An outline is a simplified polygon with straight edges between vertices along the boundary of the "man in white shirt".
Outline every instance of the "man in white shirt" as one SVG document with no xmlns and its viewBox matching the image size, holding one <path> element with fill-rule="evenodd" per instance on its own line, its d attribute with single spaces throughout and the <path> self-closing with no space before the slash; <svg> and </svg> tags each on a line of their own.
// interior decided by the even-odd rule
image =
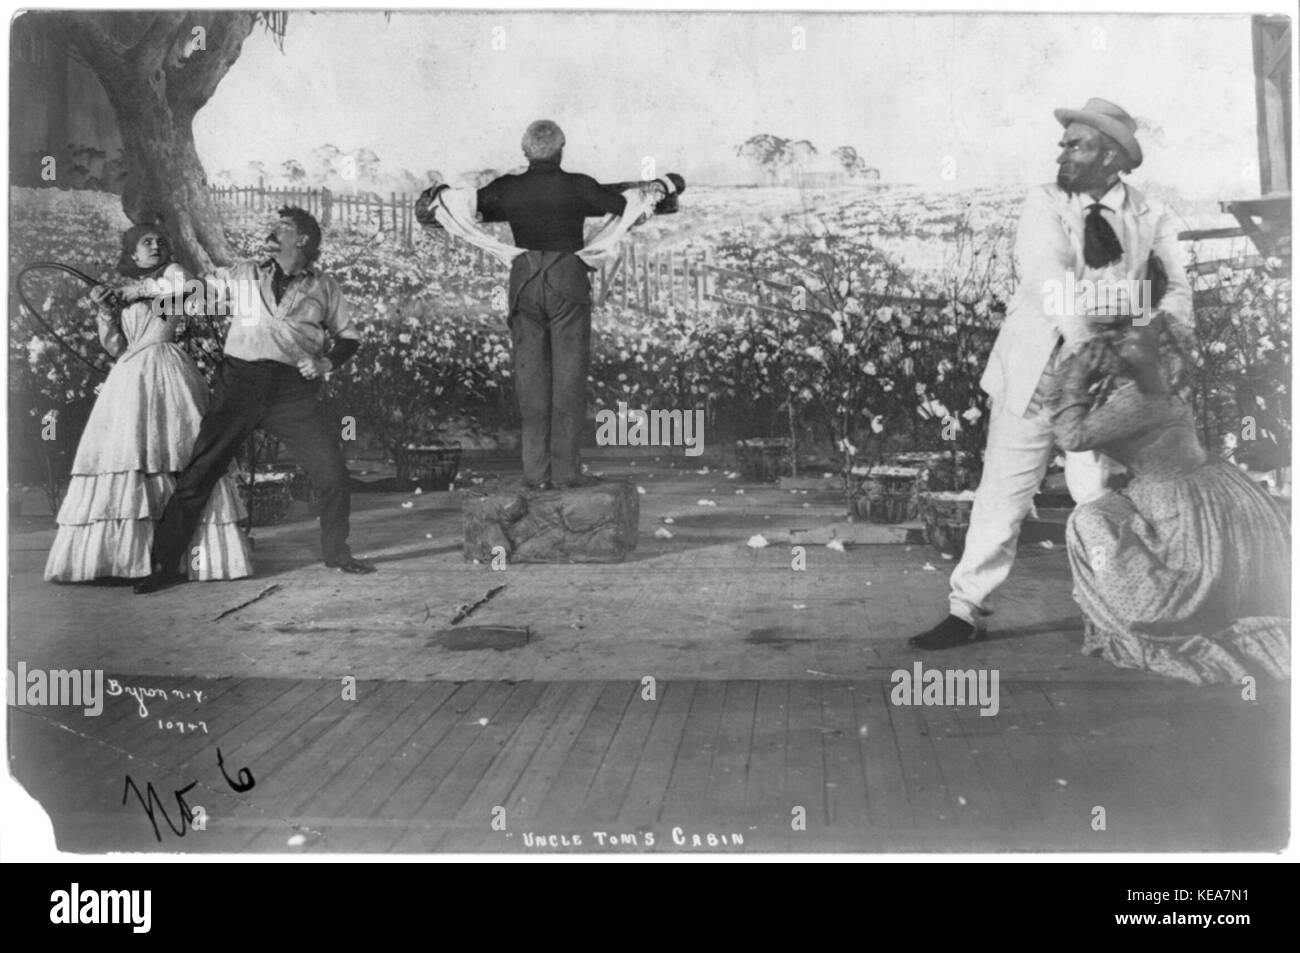
<svg viewBox="0 0 1300 953">
<path fill-rule="evenodd" d="M 320 497 L 321 555 L 326 565 L 345 573 L 369 574 L 375 567 L 353 557 L 347 542 L 350 526 L 350 485 L 336 426 L 325 419 L 319 398 L 324 376 L 355 354 L 360 342 L 359 330 L 350 322 L 347 303 L 336 280 L 316 266 L 322 231 L 315 218 L 301 208 L 285 207 L 265 244 L 268 257 L 220 269 L 208 279 L 219 305 L 231 318 L 222 361 L 216 372 L 212 402 L 204 417 L 189 461 L 156 527 L 151 559 L 152 573 L 135 584 L 136 594 L 152 593 L 185 580 L 179 569 L 212 489 L 250 433 L 259 426 L 284 441 L 299 458 Z"/>
<path fill-rule="evenodd" d="M 990 397 L 991 412 L 982 478 L 975 499 L 963 554 L 951 577 L 950 614 L 935 627 L 908 640 L 912 646 L 929 649 L 951 648 L 982 637 L 990 598 L 1010 573 L 1020 529 L 1055 451 L 1048 402 L 1058 361 L 1091 334 L 1091 326 L 1128 314 L 1139 324 L 1149 319 L 1150 287 L 1157 269 L 1168 280 L 1158 309 L 1190 328 L 1192 324 L 1192 297 L 1177 239 L 1178 227 L 1172 213 L 1119 178 L 1141 165 L 1143 155 L 1135 135 L 1137 124 L 1121 107 L 1104 100 L 1091 98 L 1082 110 L 1058 109 L 1054 114 L 1064 128 L 1056 183 L 1032 188 L 1025 202 L 1017 229 L 1015 253 L 1019 283 L 980 384 Z M 1086 503 L 1105 493 L 1108 476 L 1118 467 L 1096 452 L 1066 453 L 1065 481 L 1076 503 Z"/>
</svg>

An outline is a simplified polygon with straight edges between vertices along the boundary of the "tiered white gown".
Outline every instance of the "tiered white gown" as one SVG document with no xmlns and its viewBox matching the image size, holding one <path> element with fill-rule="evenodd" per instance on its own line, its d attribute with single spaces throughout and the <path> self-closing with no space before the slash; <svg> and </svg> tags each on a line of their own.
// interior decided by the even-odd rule
<svg viewBox="0 0 1300 953">
<path fill-rule="evenodd" d="M 174 339 L 184 316 L 153 315 L 150 299 L 127 305 L 121 316 L 121 331 L 101 319 L 101 342 L 117 360 L 105 381 L 88 420 L 74 460 L 69 488 L 57 516 L 58 531 L 45 568 L 45 580 L 60 582 L 86 581 L 101 577 L 140 577 L 149 574 L 154 528 L 189 458 L 209 399 L 208 386 L 199 370 Z M 239 523 L 247 514 L 229 474 L 216 484 L 181 570 L 192 580 L 235 579 L 253 574 L 248 541 Z M 151 294 L 163 294 L 186 278 L 182 269 L 173 263 L 145 289 Z"/>
</svg>

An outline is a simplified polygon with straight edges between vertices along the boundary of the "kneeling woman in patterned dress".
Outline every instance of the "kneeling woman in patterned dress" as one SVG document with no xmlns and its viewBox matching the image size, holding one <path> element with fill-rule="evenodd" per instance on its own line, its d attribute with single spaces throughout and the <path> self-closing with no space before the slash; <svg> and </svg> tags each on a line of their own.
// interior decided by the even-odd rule
<svg viewBox="0 0 1300 953">
<path fill-rule="evenodd" d="M 1189 362 L 1186 335 L 1157 313 L 1149 325 L 1109 332 L 1087 343 L 1060 371 L 1054 421 L 1057 442 L 1064 451 L 1099 450 L 1127 466 L 1134 476 L 1127 488 L 1075 508 L 1066 531 L 1076 599 L 1085 614 L 1085 654 L 1098 655 L 1119 667 L 1145 670 L 1199 684 L 1238 682 L 1245 676 L 1289 676 L 1290 548 L 1287 520 L 1272 498 L 1231 464 L 1207 455 L 1198 438 L 1184 383 Z"/>
</svg>

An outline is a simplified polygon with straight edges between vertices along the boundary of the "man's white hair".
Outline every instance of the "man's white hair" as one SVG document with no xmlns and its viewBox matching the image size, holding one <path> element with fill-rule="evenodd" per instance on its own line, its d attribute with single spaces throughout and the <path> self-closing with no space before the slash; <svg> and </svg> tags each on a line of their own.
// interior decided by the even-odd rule
<svg viewBox="0 0 1300 953">
<path fill-rule="evenodd" d="M 522 141 L 522 148 L 525 155 L 529 160 L 552 160 L 559 157 L 565 144 L 565 138 L 563 132 L 555 122 L 548 120 L 539 120 L 530 124 L 524 134 Z"/>
</svg>

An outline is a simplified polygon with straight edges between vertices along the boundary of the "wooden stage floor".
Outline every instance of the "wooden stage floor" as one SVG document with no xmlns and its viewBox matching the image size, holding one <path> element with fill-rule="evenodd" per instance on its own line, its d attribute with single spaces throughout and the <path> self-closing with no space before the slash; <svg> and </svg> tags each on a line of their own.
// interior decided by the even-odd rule
<svg viewBox="0 0 1300 953">
<path fill-rule="evenodd" d="M 1271 851 L 1288 840 L 1288 704 L 1285 690 L 1270 685 L 1258 701 L 1242 701 L 1239 691 L 1147 682 L 1002 680 L 997 715 L 981 716 L 978 707 L 892 705 L 888 680 L 667 680 L 649 687 L 639 681 L 359 681 L 349 701 L 342 680 L 110 676 L 126 687 L 166 689 L 166 697 L 109 696 L 100 717 L 86 717 L 80 709 L 10 707 L 10 767 L 52 816 L 61 850 L 80 852 L 426 853 L 651 851 L 761 853 L 916 851 Z M 176 791 L 199 817 L 202 831 L 182 822 Z M 158 798 L 144 809 L 150 783 Z"/>
</svg>

